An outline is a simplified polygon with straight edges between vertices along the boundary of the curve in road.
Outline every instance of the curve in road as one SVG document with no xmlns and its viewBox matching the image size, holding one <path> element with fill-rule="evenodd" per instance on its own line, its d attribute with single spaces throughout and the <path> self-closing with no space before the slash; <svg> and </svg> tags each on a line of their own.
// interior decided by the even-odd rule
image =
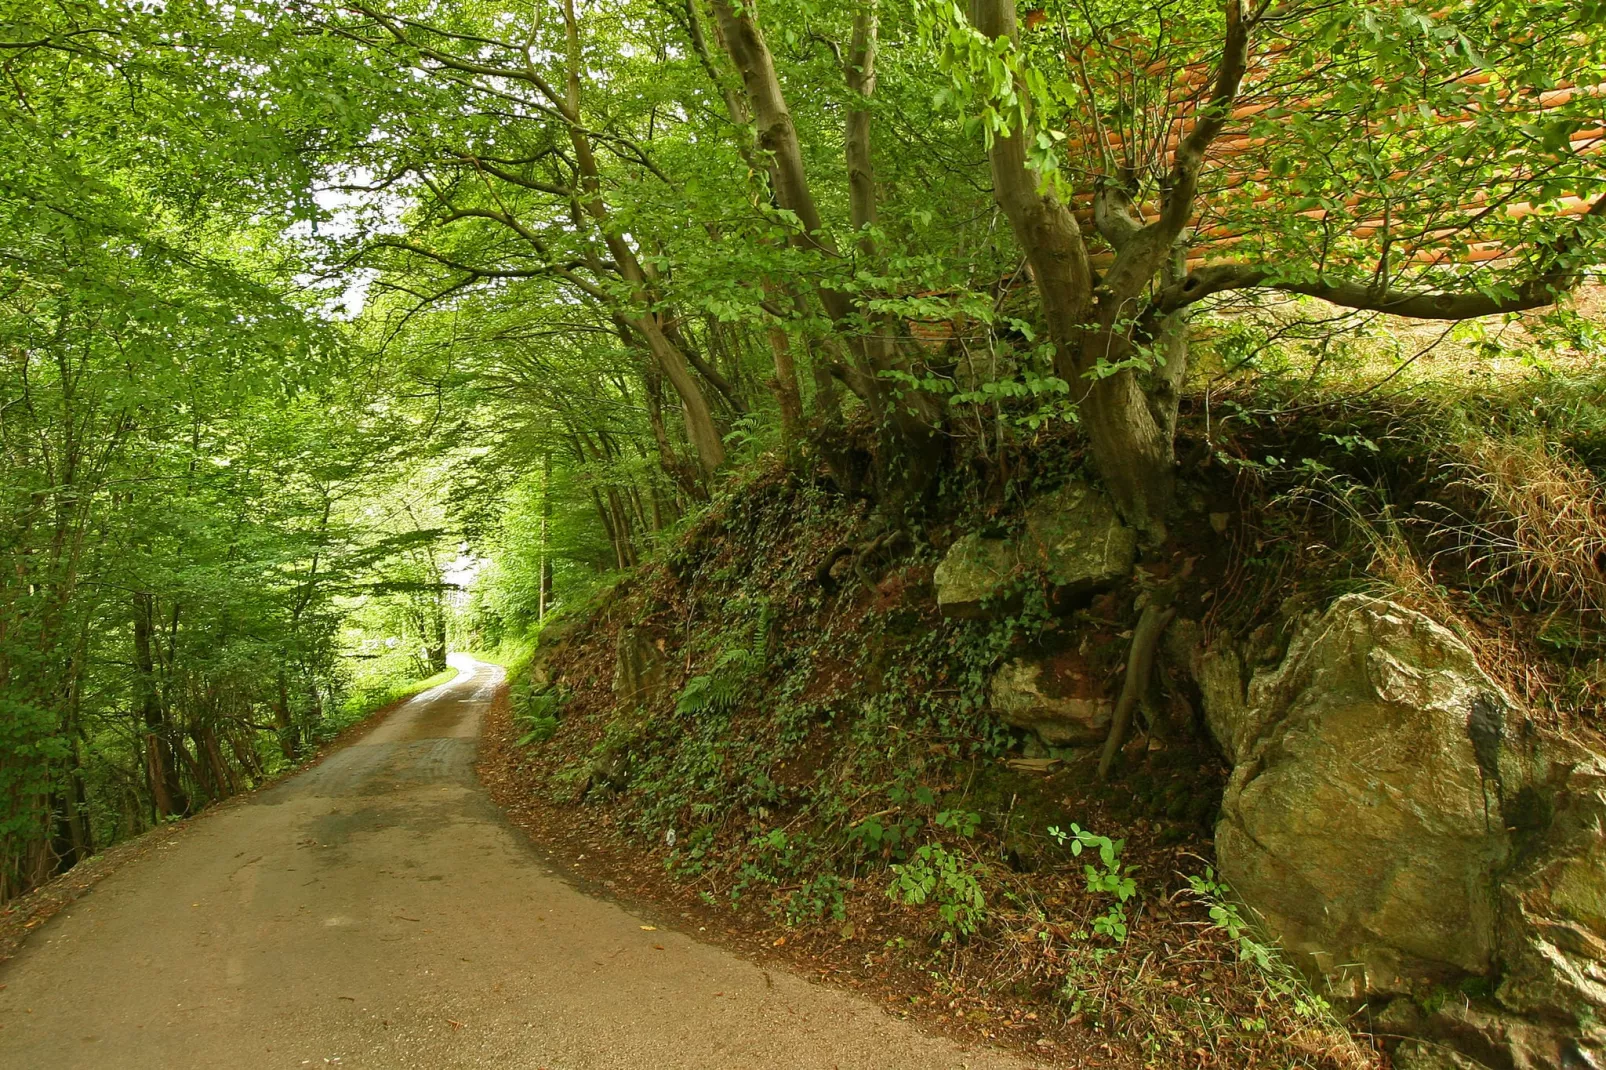
<svg viewBox="0 0 1606 1070">
<path fill-rule="evenodd" d="M 552 1070 L 779 1068 L 1023 1070 L 1025 1064 L 1001 1053 L 964 1051 L 849 994 L 770 971 L 678 932 L 651 930 L 620 906 L 588 896 L 556 876 L 493 805 L 472 772 L 480 721 L 501 680 L 501 669 L 455 655 L 458 677 L 407 702 L 368 735 L 315 767 L 202 819 L 117 872 L 38 931 L 0 975 L 0 1067 L 16 1070 L 68 1068 L 546 1068 Z"/>
</svg>

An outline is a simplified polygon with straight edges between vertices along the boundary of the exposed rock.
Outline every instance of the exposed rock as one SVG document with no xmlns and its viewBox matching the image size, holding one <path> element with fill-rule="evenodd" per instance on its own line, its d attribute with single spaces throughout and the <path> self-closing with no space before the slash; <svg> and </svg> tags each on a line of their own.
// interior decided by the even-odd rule
<svg viewBox="0 0 1606 1070">
<path fill-rule="evenodd" d="M 1606 762 L 1580 748 L 1567 756 L 1572 766 L 1553 792 L 1524 785 L 1505 806 L 1506 822 L 1517 831 L 1519 860 L 1501 882 L 1503 978 L 1495 997 L 1510 1010 L 1540 1014 L 1560 1014 L 1577 1019 L 1606 1014 Z"/>
<path fill-rule="evenodd" d="M 1315 624 L 1318 614 L 1298 615 L 1302 605 L 1292 601 L 1284 606 L 1280 619 L 1258 629 L 1242 647 L 1226 634 L 1207 641 L 1199 623 L 1181 617 L 1166 630 L 1165 647 L 1168 662 L 1184 667 L 1199 689 L 1205 726 L 1224 757 L 1234 766 L 1248 754 L 1251 744 L 1282 711 L 1276 690 L 1282 679 L 1280 673 L 1252 672 L 1256 665 L 1275 665 L 1286 653 L 1290 640 Z"/>
<path fill-rule="evenodd" d="M 1042 742 L 1052 747 L 1101 742 L 1107 734 L 1114 705 L 1099 694 L 1095 683 L 1081 669 L 1080 659 L 1073 654 L 1039 660 L 1016 659 L 1007 663 L 994 675 L 989 691 L 990 705 L 1006 724 L 1034 732 Z"/>
<path fill-rule="evenodd" d="M 1136 557 L 1137 533 L 1122 523 L 1111 501 L 1103 492 L 1082 480 L 1072 480 L 1060 489 L 1033 502 L 1026 515 L 1027 536 L 1021 557 L 1042 567 L 1055 585 L 1071 592 L 1091 591 L 1120 581 L 1129 575 Z"/>
<path fill-rule="evenodd" d="M 1442 992 L 1432 1000 L 1431 1012 L 1408 998 L 1393 999 L 1372 1022 L 1377 1036 L 1409 1036 L 1394 1053 L 1395 1067 L 1410 1070 L 1550 1070 L 1587 1070 L 1605 1065 L 1597 1027 L 1585 1021 L 1526 1018 L 1456 992 L 1446 995 Z"/>
<path fill-rule="evenodd" d="M 1260 912 L 1288 950 L 1315 961 L 1343 994 L 1410 992 L 1427 983 L 1490 971 L 1495 945 L 1495 879 L 1510 850 L 1496 790 L 1469 726 L 1479 709 L 1501 724 L 1508 704 L 1462 642 L 1425 616 L 1385 601 L 1354 595 L 1339 599 L 1318 622 L 1295 637 L 1280 668 L 1254 675 L 1240 721 L 1224 733 L 1238 761 L 1226 794 L 1216 840 L 1221 869 L 1242 897 Z"/>
<path fill-rule="evenodd" d="M 1193 667 L 1194 675 L 1200 689 L 1206 727 L 1229 763 L 1235 765 L 1245 750 L 1246 741 L 1259 731 L 1260 726 L 1253 721 L 1245 698 L 1242 663 L 1235 649 L 1229 644 L 1218 644 L 1201 651 Z"/>
<path fill-rule="evenodd" d="M 1014 573 L 1019 563 L 1019 555 L 1013 543 L 1005 539 L 984 537 L 978 533 L 972 533 L 956 541 L 932 574 L 939 610 L 946 616 L 980 616 L 984 600 L 994 595 Z"/>
<path fill-rule="evenodd" d="M 1393 1055 L 1393 1067 L 1397 1070 L 1487 1070 L 1487 1068 L 1451 1048 L 1416 1040 L 1410 1040 L 1400 1045 Z"/>
<path fill-rule="evenodd" d="M 1375 1003 L 1380 996 L 1399 995 L 1376 1020 L 1377 1031 L 1416 1038 L 1394 1054 L 1402 1070 L 1541 1070 L 1606 1065 L 1606 921 L 1606 759 L 1577 741 L 1537 729 L 1480 669 L 1471 650 L 1446 628 L 1398 604 L 1352 594 L 1289 629 L 1282 663 L 1259 670 L 1241 687 L 1244 661 L 1258 662 L 1282 638 L 1256 633 L 1247 657 L 1228 641 L 1209 647 L 1185 627 L 1179 638 L 1200 688 L 1211 733 L 1235 764 L 1216 834 L 1220 870 L 1288 952 L 1326 976 L 1333 993 Z"/>
<path fill-rule="evenodd" d="M 1107 495 L 1085 482 L 1075 479 L 1057 491 L 1037 499 L 1026 512 L 1026 531 L 1020 542 L 970 532 L 955 542 L 932 574 L 939 609 L 946 616 L 980 616 L 984 601 L 996 595 L 1022 566 L 1040 566 L 1059 590 L 1076 596 L 1111 585 L 1129 576 L 1136 557 L 1137 533 L 1123 525 Z"/>
<path fill-rule="evenodd" d="M 662 652 L 643 628 L 627 625 L 619 630 L 616 646 L 616 661 L 613 690 L 618 702 L 625 706 L 649 704 L 663 695 L 666 679 L 666 660 Z"/>
<path fill-rule="evenodd" d="M 529 680 L 536 688 L 543 688 L 558 682 L 561 675 L 553 670 L 552 663 L 563 649 L 567 640 L 580 632 L 582 625 L 589 619 L 577 613 L 565 613 L 549 619 L 541 627 L 536 636 L 535 647 L 528 668 Z"/>
<path fill-rule="evenodd" d="M 594 757 L 587 771 L 587 775 L 578 790 L 578 797 L 584 799 L 596 791 L 605 795 L 622 790 L 628 785 L 630 774 L 630 765 L 628 753 L 617 748 L 607 748 Z"/>
</svg>

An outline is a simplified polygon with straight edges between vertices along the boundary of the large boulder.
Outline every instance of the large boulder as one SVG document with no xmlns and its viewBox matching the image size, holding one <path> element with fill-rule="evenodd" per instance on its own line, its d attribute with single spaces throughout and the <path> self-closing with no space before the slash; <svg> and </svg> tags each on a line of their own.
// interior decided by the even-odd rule
<svg viewBox="0 0 1606 1070">
<path fill-rule="evenodd" d="M 1027 510 L 1023 560 L 1040 566 L 1054 585 L 1069 593 L 1084 593 L 1112 585 L 1130 575 L 1137 553 L 1137 533 L 1122 523 L 1112 502 L 1104 493 L 1083 480 L 1072 480 L 1056 491 L 1037 499 Z"/>
<path fill-rule="evenodd" d="M 995 673 L 989 689 L 990 706 L 1006 724 L 1034 732 L 1048 746 L 1073 746 L 1103 741 L 1108 731 L 1114 708 L 1074 652 L 1055 657 L 1011 660 Z"/>
<path fill-rule="evenodd" d="M 1019 554 L 1013 542 L 1006 539 L 985 537 L 978 533 L 971 533 L 956 541 L 934 571 L 933 580 L 939 610 L 946 616 L 977 616 L 982 613 L 984 602 L 996 594 L 1014 574 L 1019 564 Z"/>
<path fill-rule="evenodd" d="M 1389 601 L 1352 594 L 1293 628 L 1281 663 L 1255 670 L 1243 683 L 1245 655 L 1225 643 L 1197 645 L 1190 656 L 1211 731 L 1234 765 L 1215 842 L 1220 870 L 1280 943 L 1337 995 L 1389 1007 L 1378 1031 L 1421 1038 L 1398 1052 L 1400 1066 L 1533 1070 L 1606 1065 L 1606 946 L 1606 759 L 1582 743 L 1537 727 L 1479 667 L 1473 653 L 1455 634 L 1421 614 Z"/>
<path fill-rule="evenodd" d="M 1500 814 L 1493 755 L 1480 754 L 1479 723 L 1503 722 L 1508 703 L 1454 634 L 1422 615 L 1388 602 L 1356 595 L 1338 600 L 1316 625 L 1296 638 L 1280 668 L 1251 680 L 1243 717 L 1230 736 L 1238 762 L 1226 793 L 1216 841 L 1221 870 L 1280 936 L 1286 949 L 1314 960 L 1346 993 L 1408 992 L 1429 983 L 1490 970 L 1495 944 L 1495 878 L 1510 848 Z"/>
</svg>

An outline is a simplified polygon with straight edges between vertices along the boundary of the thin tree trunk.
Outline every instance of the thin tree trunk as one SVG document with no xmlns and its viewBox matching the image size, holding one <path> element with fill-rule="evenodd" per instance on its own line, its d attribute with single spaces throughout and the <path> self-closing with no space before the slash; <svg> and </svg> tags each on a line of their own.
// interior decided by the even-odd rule
<svg viewBox="0 0 1606 1070">
<path fill-rule="evenodd" d="M 282 753 L 287 761 L 293 763 L 298 760 L 300 746 L 299 735 L 290 704 L 287 678 L 284 669 L 280 668 L 276 674 L 277 700 L 274 706 L 275 724 Z"/>
<path fill-rule="evenodd" d="M 544 622 L 552 589 L 552 564 L 549 553 L 549 533 L 552 516 L 551 487 L 552 455 L 550 449 L 542 455 L 541 512 L 539 531 L 540 546 L 539 563 L 538 623 Z"/>
<path fill-rule="evenodd" d="M 772 355 L 775 373 L 770 385 L 778 403 L 783 445 L 788 458 L 792 456 L 802 438 L 802 403 L 790 339 L 785 329 L 779 324 L 771 324 L 767 329 L 767 336 Z M 765 292 L 772 302 L 779 304 L 780 288 L 767 279 L 764 284 Z"/>
<path fill-rule="evenodd" d="M 871 147 L 871 113 L 868 105 L 875 92 L 877 78 L 875 65 L 878 41 L 878 0 L 862 0 L 855 16 L 851 44 L 844 71 L 851 99 L 846 119 L 845 144 L 852 221 L 861 253 L 869 259 L 876 259 L 879 253 L 875 239 L 869 231 L 877 222 L 875 175 Z"/>
<path fill-rule="evenodd" d="M 134 624 L 133 631 L 136 703 L 144 732 L 147 772 L 158 819 L 186 812 L 188 808 L 169 735 L 169 729 L 160 699 L 152 644 L 154 605 L 154 597 L 146 592 L 134 595 Z"/>
<path fill-rule="evenodd" d="M 641 306 L 650 306 L 652 297 L 648 276 L 635 252 L 613 220 L 601 193 L 600 172 L 588 134 L 581 122 L 580 93 L 581 55 L 579 31 L 573 0 L 563 0 L 568 52 L 567 93 L 562 104 L 583 192 L 581 205 L 598 227 L 621 276 L 632 287 Z M 645 343 L 647 350 L 681 398 L 688 437 L 706 474 L 712 474 L 725 460 L 724 446 L 703 392 L 690 372 L 685 355 L 667 337 L 655 313 L 650 311 L 626 314 L 624 318 Z"/>
</svg>

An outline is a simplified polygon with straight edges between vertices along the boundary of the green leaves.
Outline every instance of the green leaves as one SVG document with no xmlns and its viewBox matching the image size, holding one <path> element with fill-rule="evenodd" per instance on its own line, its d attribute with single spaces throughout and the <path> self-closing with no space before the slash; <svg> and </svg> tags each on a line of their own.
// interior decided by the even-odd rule
<svg viewBox="0 0 1606 1070">
<path fill-rule="evenodd" d="M 893 879 L 888 888 L 888 897 L 911 907 L 934 902 L 942 925 L 941 931 L 943 943 L 951 943 L 957 938 L 967 938 L 975 933 L 986 916 L 986 904 L 981 882 L 985 870 L 937 844 L 926 844 L 918 848 L 906 862 L 892 865 Z"/>
<path fill-rule="evenodd" d="M 1124 867 L 1119 858 L 1125 843 L 1092 833 L 1072 822 L 1069 833 L 1054 825 L 1048 828 L 1047 833 L 1061 845 L 1068 845 L 1073 855 L 1079 857 L 1085 849 L 1097 850 L 1099 861 L 1097 865 L 1089 863 L 1084 865 L 1084 876 L 1088 892 L 1115 897 L 1115 901 L 1104 913 L 1095 917 L 1092 926 L 1094 933 L 1118 943 L 1124 943 L 1128 934 L 1125 904 L 1136 895 L 1136 884 L 1130 867 Z"/>
<path fill-rule="evenodd" d="M 975 29 L 963 7 L 954 0 L 917 0 L 914 6 L 915 19 L 948 82 L 936 94 L 937 105 L 955 109 L 978 123 L 987 148 L 999 137 L 1021 136 L 1025 143 L 1029 164 L 1045 183 L 1058 183 L 1061 143 L 1065 142 L 1064 117 L 1081 95 L 1077 85 L 1051 67 L 1035 63 L 1021 47 L 1004 37 L 990 39 Z"/>
</svg>

